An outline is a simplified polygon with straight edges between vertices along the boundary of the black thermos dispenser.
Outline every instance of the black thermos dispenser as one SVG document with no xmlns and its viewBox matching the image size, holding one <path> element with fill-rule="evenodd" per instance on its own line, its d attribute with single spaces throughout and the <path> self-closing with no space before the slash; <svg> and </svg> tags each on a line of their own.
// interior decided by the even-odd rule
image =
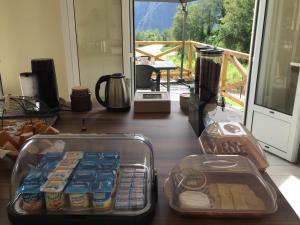
<svg viewBox="0 0 300 225">
<path fill-rule="evenodd" d="M 53 110 L 57 109 L 58 111 L 59 107 L 59 98 L 57 84 L 55 69 L 54 63 L 53 59 L 34 59 L 32 60 L 31 61 L 32 73 L 36 74 L 37 78 L 38 88 L 38 97 L 49 106 Z"/>
</svg>

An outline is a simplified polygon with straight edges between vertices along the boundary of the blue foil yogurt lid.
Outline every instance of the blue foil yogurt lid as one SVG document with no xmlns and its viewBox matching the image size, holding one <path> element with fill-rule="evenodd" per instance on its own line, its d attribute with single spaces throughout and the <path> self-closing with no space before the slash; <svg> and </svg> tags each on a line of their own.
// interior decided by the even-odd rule
<svg viewBox="0 0 300 225">
<path fill-rule="evenodd" d="M 88 182 L 71 182 L 67 187 L 65 191 L 65 193 L 89 193 L 90 191 L 90 186 Z"/>
<path fill-rule="evenodd" d="M 74 173 L 73 180 L 73 181 L 77 181 L 90 182 L 94 181 L 96 177 L 96 171 L 94 170 L 78 170 Z"/>
<path fill-rule="evenodd" d="M 90 152 L 86 152 L 85 154 L 84 152 L 83 160 L 89 160 L 96 161 L 100 159 L 101 155 L 101 153 Z"/>
<path fill-rule="evenodd" d="M 49 171 L 53 170 L 57 165 L 58 163 L 58 161 L 47 161 L 43 159 L 37 164 L 36 168 Z"/>
<path fill-rule="evenodd" d="M 96 170 L 98 166 L 98 165 L 97 161 L 93 160 L 83 160 L 79 163 L 78 168 L 78 169 L 85 170 Z"/>
<path fill-rule="evenodd" d="M 47 152 L 43 158 L 44 160 L 49 161 L 57 161 L 62 159 L 63 155 L 63 153 L 61 152 Z"/>
<path fill-rule="evenodd" d="M 105 159 L 100 160 L 98 165 L 99 169 L 104 169 L 117 170 L 119 166 L 119 159 L 107 159 L 103 158 Z"/>
<path fill-rule="evenodd" d="M 116 171 L 114 170 L 97 170 L 96 173 L 96 180 L 114 180 L 116 176 Z"/>
<path fill-rule="evenodd" d="M 31 184 L 29 183 L 36 184 L 40 184 L 46 181 L 47 179 L 48 172 L 45 171 L 41 169 L 34 168 L 32 169 L 31 169 L 27 176 L 24 178 L 23 183 L 26 184 Z"/>
<path fill-rule="evenodd" d="M 112 181 L 108 180 L 104 180 L 106 181 L 97 181 L 92 184 L 92 192 L 97 193 L 102 192 L 100 193 L 106 192 L 111 193 L 113 188 L 113 186 Z"/>
<path fill-rule="evenodd" d="M 18 188 L 18 192 L 23 194 L 27 193 L 25 194 L 28 194 L 40 193 L 40 185 L 38 184 L 25 184 L 23 185 Z"/>
<path fill-rule="evenodd" d="M 109 159 L 120 159 L 120 152 L 116 150 L 112 151 L 104 152 L 102 154 L 102 158 Z"/>
</svg>

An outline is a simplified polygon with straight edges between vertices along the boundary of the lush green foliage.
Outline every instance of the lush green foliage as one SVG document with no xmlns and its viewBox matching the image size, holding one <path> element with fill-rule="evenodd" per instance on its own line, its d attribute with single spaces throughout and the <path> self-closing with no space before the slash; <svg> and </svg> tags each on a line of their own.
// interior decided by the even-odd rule
<svg viewBox="0 0 300 225">
<path fill-rule="evenodd" d="M 248 52 L 250 44 L 252 27 L 254 6 L 255 0 L 199 0 L 189 5 L 188 10 L 188 15 L 186 23 L 186 32 L 185 39 L 187 39 L 200 42 L 244 52 Z M 136 40 L 155 41 L 182 40 L 182 25 L 183 15 L 180 5 L 174 17 L 172 28 L 168 29 L 161 33 L 157 30 L 152 30 L 136 33 Z"/>
<path fill-rule="evenodd" d="M 149 31 L 137 32 L 136 33 L 136 41 L 162 41 L 163 39 L 163 37 L 161 33 L 157 30 L 147 30 Z"/>
<path fill-rule="evenodd" d="M 186 24 L 186 39 L 188 39 L 200 42 L 223 47 L 248 53 L 250 44 L 252 27 L 254 6 L 255 0 L 198 0 L 198 1 L 190 5 L 188 12 L 188 16 Z M 173 27 L 173 35 L 176 40 L 182 40 L 182 26 L 183 14 L 179 6 L 177 13 L 174 18 Z"/>
<path fill-rule="evenodd" d="M 224 12 L 223 7 L 222 0 L 202 0 L 194 3 L 189 6 L 188 11 L 188 15 L 186 23 L 186 39 L 197 41 L 209 44 L 215 44 L 215 37 L 219 28 L 219 23 L 220 19 L 223 15 Z M 182 32 L 183 14 L 180 7 L 178 7 L 178 11 L 174 18 L 173 27 L 173 34 L 175 39 L 180 40 L 182 39 Z"/>
<path fill-rule="evenodd" d="M 223 46 L 227 48 L 236 50 L 244 52 L 249 52 L 251 37 L 254 7 L 254 0 L 224 0 L 225 17 L 221 18 L 221 23 L 218 35 L 219 41 L 219 46 Z"/>
</svg>

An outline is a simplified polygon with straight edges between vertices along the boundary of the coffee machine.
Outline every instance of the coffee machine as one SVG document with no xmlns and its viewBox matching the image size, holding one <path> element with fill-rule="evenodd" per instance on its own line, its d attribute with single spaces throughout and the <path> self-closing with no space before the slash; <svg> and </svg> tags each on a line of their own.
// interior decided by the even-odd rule
<svg viewBox="0 0 300 225">
<path fill-rule="evenodd" d="M 28 97 L 34 97 L 40 99 L 52 109 L 54 110 L 59 108 L 59 98 L 57 84 L 55 69 L 54 63 L 53 59 L 32 59 L 31 64 L 32 72 L 26 72 L 20 73 L 20 83 L 23 96 Z"/>
<path fill-rule="evenodd" d="M 56 76 L 54 63 L 53 59 L 32 59 L 31 62 L 32 73 L 36 75 L 37 82 L 38 98 L 48 105 L 52 110 L 58 110 L 59 108 L 59 96 L 58 92 Z"/>
<path fill-rule="evenodd" d="M 202 132 L 207 126 L 213 122 L 212 118 L 216 112 L 218 104 L 224 107 L 224 100 L 219 104 L 218 99 L 219 84 L 222 62 L 223 51 L 218 49 L 208 47 L 204 47 L 196 48 L 197 52 L 197 56 L 195 68 L 195 87 L 193 91 L 190 95 L 189 108 L 189 121 L 195 132 L 197 136 L 200 136 Z"/>
</svg>

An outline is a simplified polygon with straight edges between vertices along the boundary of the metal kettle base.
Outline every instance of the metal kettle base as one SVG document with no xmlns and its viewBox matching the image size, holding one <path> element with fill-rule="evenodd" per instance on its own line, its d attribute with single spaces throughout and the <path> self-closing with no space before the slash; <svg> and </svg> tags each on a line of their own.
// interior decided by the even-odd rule
<svg viewBox="0 0 300 225">
<path fill-rule="evenodd" d="M 107 107 L 107 110 L 113 112 L 126 112 L 130 110 L 130 106 L 123 108 L 115 108 Z"/>
</svg>

